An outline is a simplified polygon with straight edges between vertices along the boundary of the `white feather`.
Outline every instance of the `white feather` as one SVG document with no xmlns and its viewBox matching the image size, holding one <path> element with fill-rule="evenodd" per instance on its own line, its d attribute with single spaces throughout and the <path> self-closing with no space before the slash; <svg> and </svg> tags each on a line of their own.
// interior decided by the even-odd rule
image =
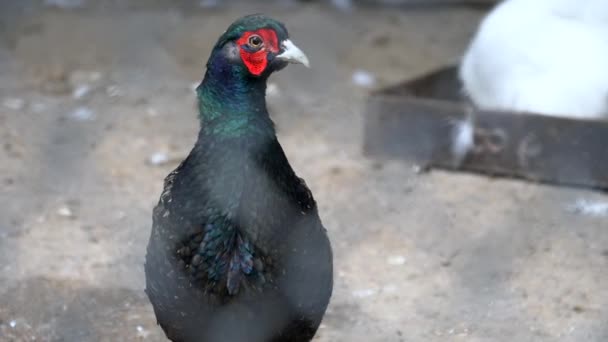
<svg viewBox="0 0 608 342">
<path fill-rule="evenodd" d="M 482 22 L 460 66 L 460 76 L 466 92 L 475 105 L 483 109 L 491 109 L 534 112 L 542 114 L 580 118 L 608 118 L 608 0 L 507 0 L 497 6 Z"/>
<path fill-rule="evenodd" d="M 454 160 L 457 165 L 461 164 L 464 159 L 474 146 L 474 129 L 473 122 L 472 118 L 466 118 L 459 122 L 455 123 L 452 133 L 452 152 Z"/>
</svg>

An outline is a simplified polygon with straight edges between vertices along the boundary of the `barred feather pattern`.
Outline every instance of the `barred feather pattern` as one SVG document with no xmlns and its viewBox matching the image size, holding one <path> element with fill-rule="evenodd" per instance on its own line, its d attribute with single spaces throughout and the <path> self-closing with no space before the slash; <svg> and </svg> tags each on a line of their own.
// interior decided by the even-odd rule
<svg viewBox="0 0 608 342">
<path fill-rule="evenodd" d="M 254 248 L 247 236 L 242 233 L 224 217 L 216 217 L 206 224 L 204 228 L 195 229 L 181 245 L 177 252 L 178 256 L 182 259 L 189 274 L 195 279 L 207 284 L 206 289 L 226 289 L 229 295 L 237 295 L 244 280 L 251 280 L 253 285 L 262 285 L 265 281 L 261 261 L 254 262 Z"/>
<path fill-rule="evenodd" d="M 238 293 L 239 288 L 243 275 L 249 276 L 253 274 L 253 251 L 248 239 L 241 234 L 234 226 L 220 219 L 206 225 L 204 237 L 196 254 L 200 255 L 207 274 L 207 279 L 215 283 L 222 281 L 225 274 L 227 292 L 232 295 Z"/>
</svg>

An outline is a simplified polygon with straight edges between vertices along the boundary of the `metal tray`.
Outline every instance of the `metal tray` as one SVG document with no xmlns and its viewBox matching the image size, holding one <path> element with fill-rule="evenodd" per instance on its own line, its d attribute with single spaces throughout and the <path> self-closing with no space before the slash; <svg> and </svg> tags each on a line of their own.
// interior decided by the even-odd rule
<svg viewBox="0 0 608 342">
<path fill-rule="evenodd" d="M 377 91 L 371 94 L 368 100 L 365 121 L 364 153 L 373 158 L 405 159 L 425 168 L 438 168 L 476 172 L 494 176 L 513 177 L 539 182 L 545 182 L 563 185 L 608 189 L 608 121 L 567 119 L 530 113 L 515 113 L 491 111 L 474 111 L 463 100 L 455 66 L 448 66 L 404 83 Z M 466 154 L 461 153 L 455 141 L 468 122 L 470 128 L 472 145 Z"/>
</svg>

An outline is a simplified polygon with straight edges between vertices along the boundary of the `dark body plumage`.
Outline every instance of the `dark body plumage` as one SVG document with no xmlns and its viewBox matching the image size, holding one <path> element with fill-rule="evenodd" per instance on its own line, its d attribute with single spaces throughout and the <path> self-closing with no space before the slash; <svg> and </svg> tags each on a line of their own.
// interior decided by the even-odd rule
<svg viewBox="0 0 608 342">
<path fill-rule="evenodd" d="M 332 253 L 327 235 L 318 215 L 315 201 L 305 183 L 294 173 L 276 137 L 273 125 L 266 110 L 265 97 L 266 80 L 270 73 L 285 66 L 285 62 L 273 61 L 260 77 L 252 77 L 234 55 L 232 40 L 246 30 L 269 26 L 277 30 L 278 37 L 286 40 L 287 32 L 279 23 L 262 16 L 249 16 L 232 25 L 217 44 L 208 63 L 205 78 L 197 90 L 202 124 L 197 142 L 187 158 L 165 179 L 164 190 L 153 214 L 153 226 L 146 257 L 146 289 L 158 321 L 169 339 L 176 341 L 249 341 L 308 341 L 312 339 L 326 310 L 332 290 Z"/>
</svg>

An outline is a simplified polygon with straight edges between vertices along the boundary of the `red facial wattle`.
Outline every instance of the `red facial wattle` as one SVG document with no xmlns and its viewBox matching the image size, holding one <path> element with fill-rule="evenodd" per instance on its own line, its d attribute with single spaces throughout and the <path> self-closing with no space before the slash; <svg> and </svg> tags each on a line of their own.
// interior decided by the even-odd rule
<svg viewBox="0 0 608 342">
<path fill-rule="evenodd" d="M 278 54 L 279 50 L 279 42 L 275 31 L 269 28 L 265 28 L 254 31 L 245 32 L 237 42 L 237 43 L 240 48 L 241 59 L 251 74 L 258 76 L 262 74 L 268 65 L 268 53 L 273 53 Z M 248 51 L 247 47 L 250 37 L 254 35 L 257 35 L 261 37 L 263 44 L 261 48 L 256 51 Z"/>
</svg>

